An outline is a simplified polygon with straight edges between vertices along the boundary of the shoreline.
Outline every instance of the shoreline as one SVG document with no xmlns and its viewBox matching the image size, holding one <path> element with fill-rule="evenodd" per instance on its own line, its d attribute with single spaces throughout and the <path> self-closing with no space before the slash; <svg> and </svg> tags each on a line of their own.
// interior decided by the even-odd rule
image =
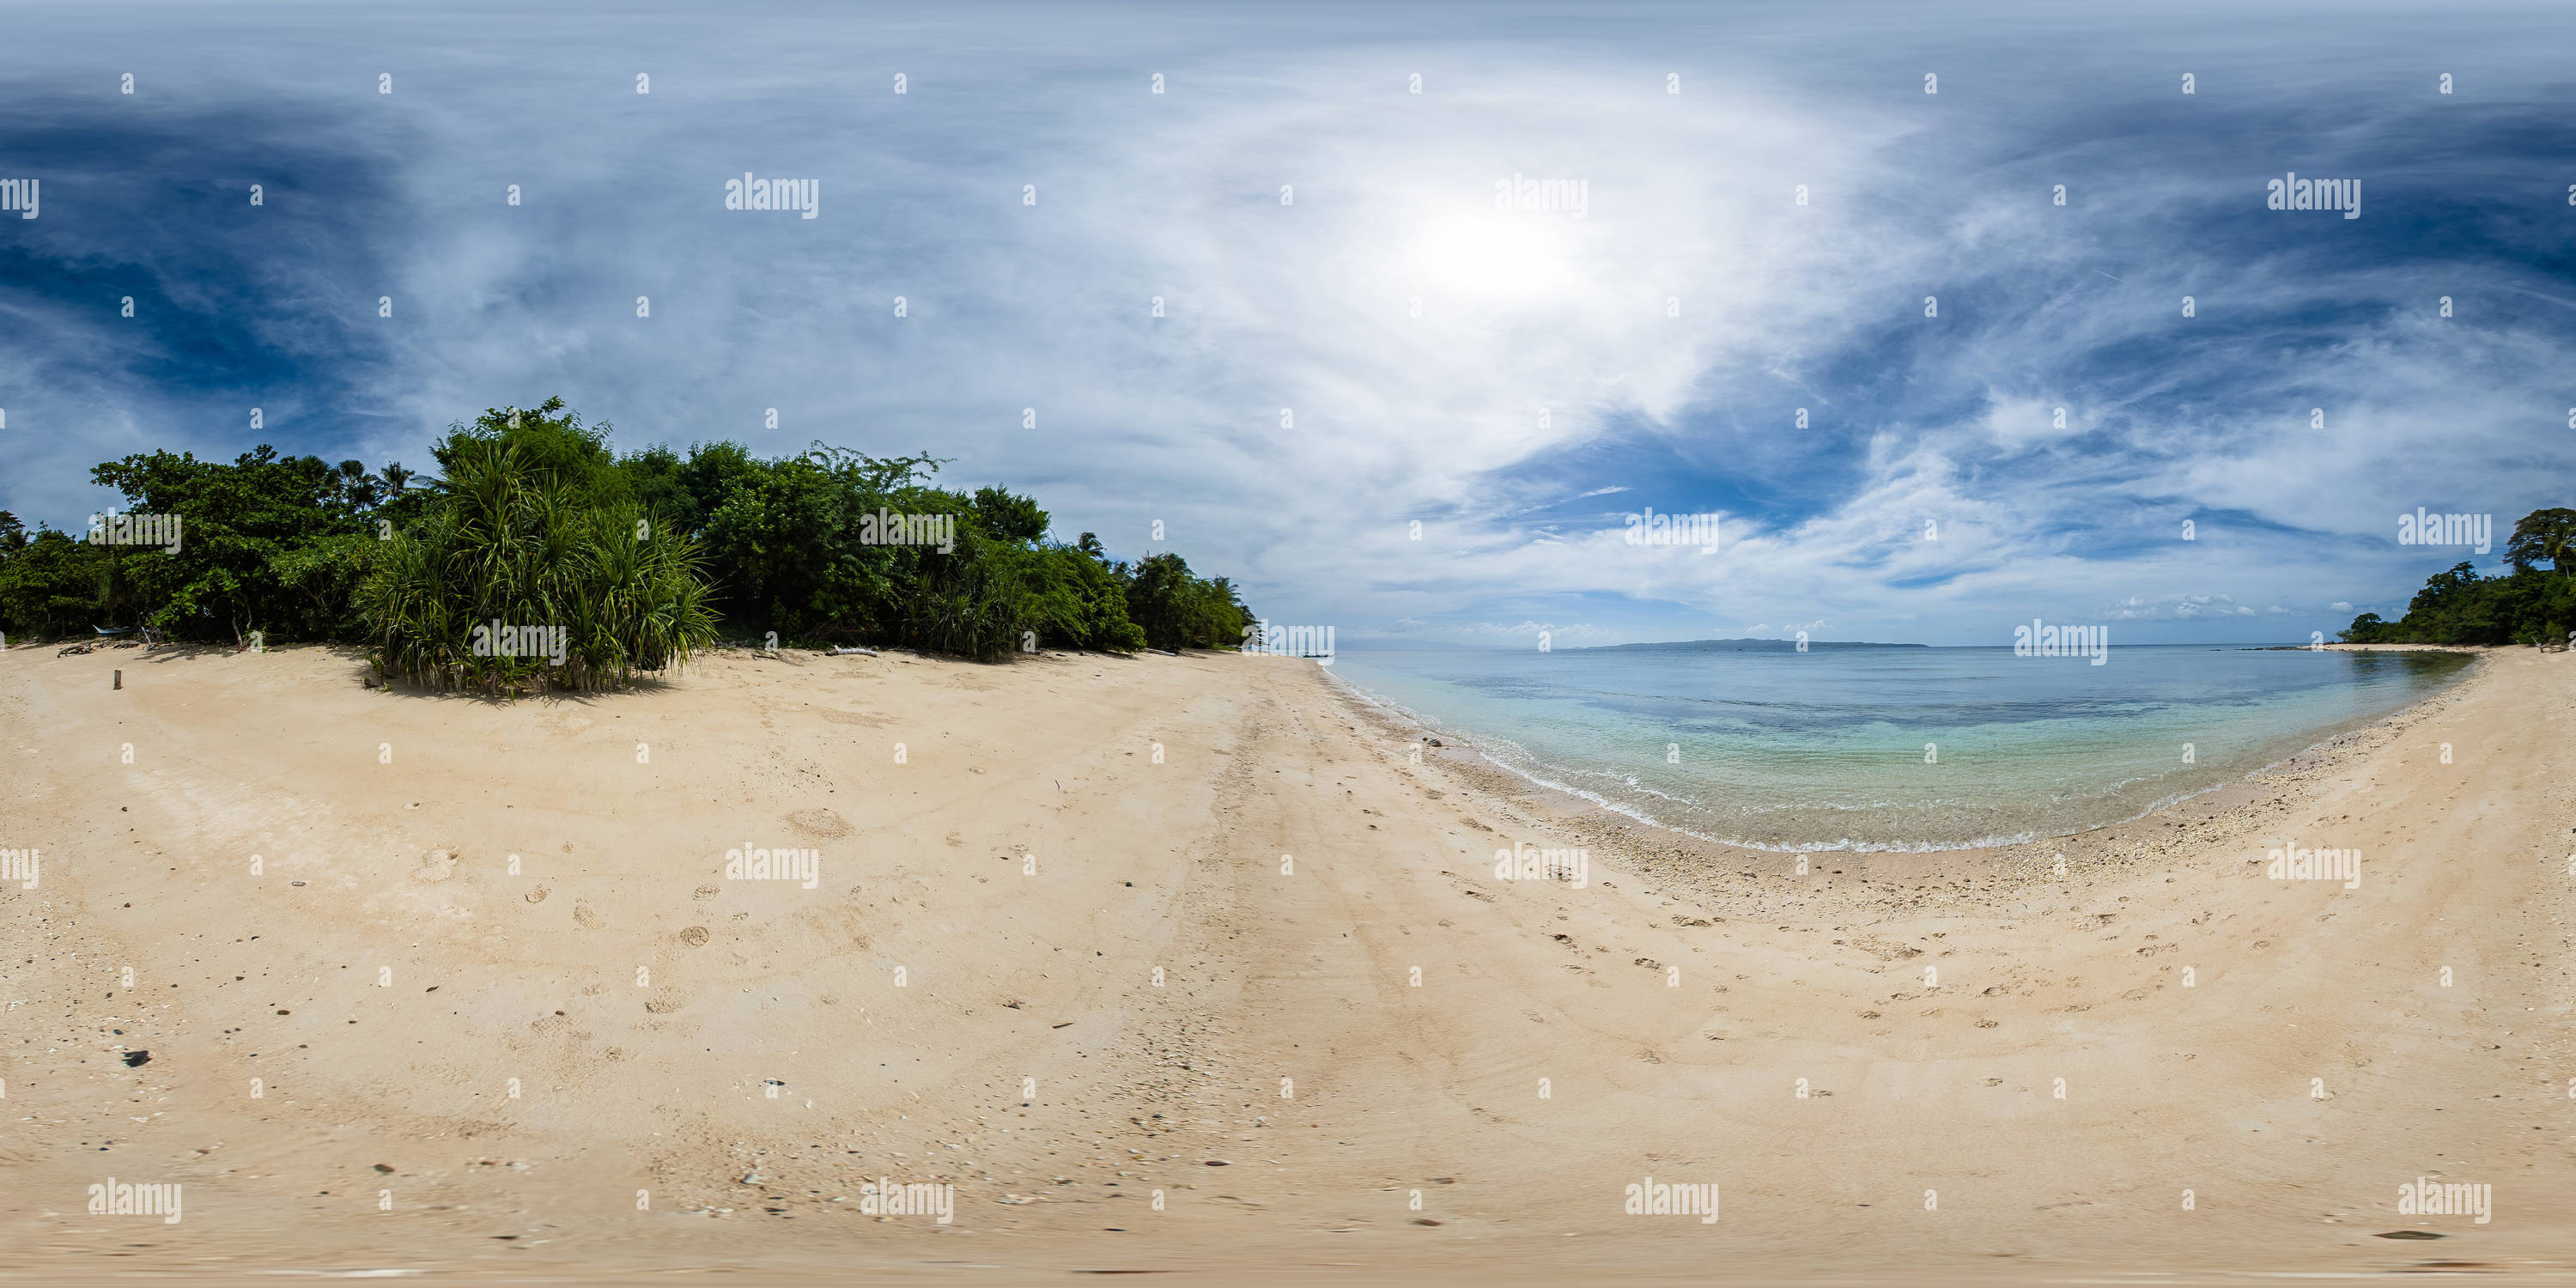
<svg viewBox="0 0 2576 1288">
<path fill-rule="evenodd" d="M 1497 762 L 1459 734 L 1433 729 L 1405 710 L 1368 693 L 1356 682 L 1332 671 L 1328 687 L 1355 716 L 1364 717 L 1395 738 L 1442 737 L 1444 745 L 1424 753 L 1476 785 L 1481 796 L 1496 806 L 1509 806 L 1535 828 L 1552 829 L 1618 856 L 1660 852 L 1664 861 L 1698 862 L 1743 876 L 1797 876 L 1802 859 L 1809 870 L 1921 880 L 1949 871 L 1942 863 L 1951 859 L 2021 883 L 2054 879 L 2054 860 L 2062 852 L 2070 866 L 2125 866 L 2141 857 L 2132 840 L 2113 852 L 2123 833 L 2149 832 L 2199 808 L 2204 822 L 2233 819 L 2227 834 L 2237 836 L 2284 811 L 2276 790 L 2285 785 L 2314 790 L 2431 713 L 2461 698 L 2492 672 L 2491 655 L 2516 646 L 2333 645 L 2328 650 L 2454 652 L 2473 658 L 2457 678 L 2403 706 L 2332 729 L 2287 755 L 2121 820 L 2016 842 L 1913 849 L 1775 849 L 1716 840 L 1643 818 L 1612 804 Z"/>
</svg>

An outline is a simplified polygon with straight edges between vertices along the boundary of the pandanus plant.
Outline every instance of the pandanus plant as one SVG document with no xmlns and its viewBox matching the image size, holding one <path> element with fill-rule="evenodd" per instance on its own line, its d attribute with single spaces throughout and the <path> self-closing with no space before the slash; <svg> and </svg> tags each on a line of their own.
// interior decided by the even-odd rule
<svg viewBox="0 0 2576 1288">
<path fill-rule="evenodd" d="M 505 440 L 463 443 L 448 470 L 441 504 L 426 520 L 391 538 L 358 597 L 379 673 L 428 685 L 511 694 L 554 688 L 589 690 L 626 686 L 638 672 L 659 672 L 710 646 L 716 634 L 706 578 L 692 543 L 683 535 L 658 530 L 633 503 L 594 504 L 568 479 L 529 466 Z M 552 647 L 476 647 L 476 627 L 520 628 L 528 638 L 562 642 L 561 661 Z"/>
</svg>

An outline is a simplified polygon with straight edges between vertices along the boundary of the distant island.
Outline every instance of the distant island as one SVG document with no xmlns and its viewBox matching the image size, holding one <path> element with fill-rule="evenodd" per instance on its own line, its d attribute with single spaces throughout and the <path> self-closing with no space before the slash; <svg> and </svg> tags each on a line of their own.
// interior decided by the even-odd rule
<svg viewBox="0 0 2576 1288">
<path fill-rule="evenodd" d="M 1747 651 L 1797 651 L 1798 645 L 1793 639 L 1736 639 L 1638 643 L 1604 646 L 1592 646 L 1562 651 Z M 1833 641 L 1808 641 L 1807 650 L 1875 648 L 1928 648 L 1932 646 L 1916 643 L 1905 644 Z"/>
</svg>

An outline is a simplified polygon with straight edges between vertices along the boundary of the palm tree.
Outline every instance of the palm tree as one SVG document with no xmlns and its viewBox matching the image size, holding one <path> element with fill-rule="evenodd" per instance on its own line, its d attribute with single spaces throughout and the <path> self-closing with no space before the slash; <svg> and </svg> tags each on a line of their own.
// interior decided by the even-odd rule
<svg viewBox="0 0 2576 1288">
<path fill-rule="evenodd" d="M 373 508 L 377 499 L 378 481 L 368 474 L 362 462 L 352 459 L 340 463 L 333 481 L 353 507 L 361 510 Z"/>
<path fill-rule="evenodd" d="M 406 490 L 409 479 L 416 476 L 415 472 L 409 470 L 397 462 L 388 462 L 379 472 L 378 476 L 386 490 L 398 493 Z"/>
</svg>

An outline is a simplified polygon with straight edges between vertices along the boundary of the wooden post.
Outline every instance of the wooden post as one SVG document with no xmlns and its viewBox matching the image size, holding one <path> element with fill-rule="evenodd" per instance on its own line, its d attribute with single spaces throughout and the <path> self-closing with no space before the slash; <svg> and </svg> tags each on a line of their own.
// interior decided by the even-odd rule
<svg viewBox="0 0 2576 1288">
<path fill-rule="evenodd" d="M 114 677 L 113 688 L 120 691 L 122 687 L 122 674 L 121 669 L 114 670 Z"/>
</svg>

